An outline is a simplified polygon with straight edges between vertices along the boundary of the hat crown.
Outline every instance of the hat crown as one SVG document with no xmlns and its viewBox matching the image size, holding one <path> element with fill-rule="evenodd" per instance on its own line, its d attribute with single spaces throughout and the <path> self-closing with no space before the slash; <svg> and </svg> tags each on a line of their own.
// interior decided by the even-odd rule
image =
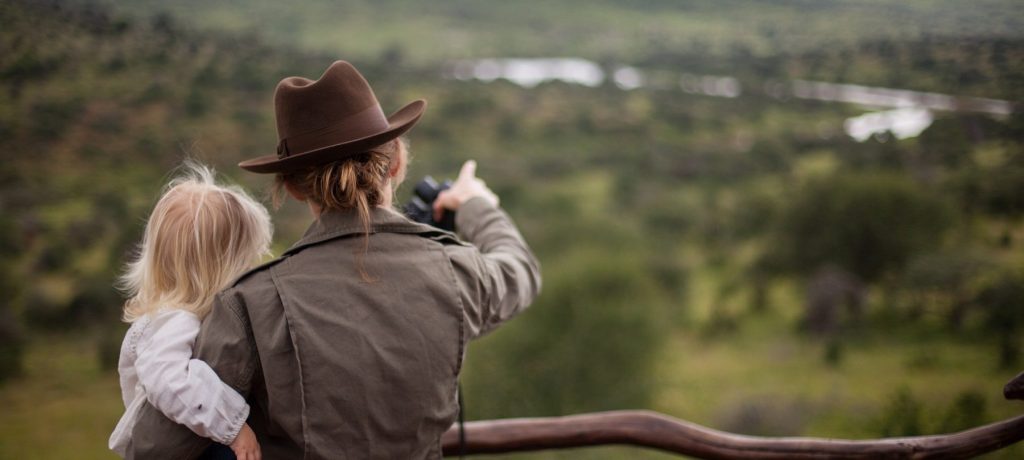
<svg viewBox="0 0 1024 460">
<path fill-rule="evenodd" d="M 301 77 L 286 77 L 277 84 L 274 97 L 276 121 L 279 140 L 276 153 L 240 162 L 239 166 L 255 173 L 277 173 L 314 167 L 362 153 L 395 139 L 409 130 L 421 118 L 427 102 L 421 99 L 410 102 L 389 116 L 385 116 L 373 91 L 364 77 L 348 62 L 335 60 L 317 81 Z"/>
<path fill-rule="evenodd" d="M 388 128 L 388 122 L 371 87 L 364 77 L 347 61 L 336 61 L 316 81 L 301 77 L 289 77 L 282 80 L 276 88 L 274 101 L 279 141 L 285 141 L 311 133 L 332 129 L 341 129 L 349 133 L 344 136 L 354 139 Z"/>
</svg>

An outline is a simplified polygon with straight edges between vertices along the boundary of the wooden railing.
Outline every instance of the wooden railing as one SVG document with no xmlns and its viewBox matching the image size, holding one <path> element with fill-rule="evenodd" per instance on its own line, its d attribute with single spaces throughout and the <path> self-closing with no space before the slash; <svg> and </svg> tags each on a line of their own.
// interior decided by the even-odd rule
<svg viewBox="0 0 1024 460">
<path fill-rule="evenodd" d="M 609 445 L 626 445 L 651 448 L 673 453 L 708 459 L 946 459 L 969 458 L 1003 448 L 1024 439 L 1024 415 L 953 434 L 865 440 L 850 440 L 797 437 L 770 438 L 740 435 L 719 431 L 650 411 L 613 411 L 558 417 L 512 419 L 469 422 L 465 424 L 465 445 L 460 445 L 459 425 L 454 426 L 441 438 L 445 455 L 474 454 L 490 454 Z M 1024 372 L 1006 386 L 1004 393 L 1008 399 L 1024 399 Z"/>
<path fill-rule="evenodd" d="M 709 459 L 942 459 L 969 458 L 1002 448 L 1024 439 L 1024 415 L 953 434 L 867 440 L 847 440 L 795 437 L 771 438 L 739 435 L 711 429 L 654 412 L 644 411 L 614 411 L 559 417 L 514 419 L 467 422 L 465 426 L 465 454 L 491 454 L 606 445 L 627 445 L 657 449 L 668 452 Z M 460 455 L 459 429 L 457 424 L 441 438 L 445 456 Z"/>
</svg>

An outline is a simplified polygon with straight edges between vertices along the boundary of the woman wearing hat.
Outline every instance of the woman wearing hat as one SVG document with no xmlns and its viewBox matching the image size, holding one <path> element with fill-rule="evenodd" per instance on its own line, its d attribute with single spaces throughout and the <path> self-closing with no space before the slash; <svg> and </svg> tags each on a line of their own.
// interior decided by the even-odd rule
<svg viewBox="0 0 1024 460">
<path fill-rule="evenodd" d="M 538 294 L 541 282 L 538 263 L 511 220 L 498 206 L 498 199 L 475 175 L 475 163 L 467 162 L 453 186 L 438 197 L 434 212 L 456 211 L 457 235 L 411 221 L 392 209 L 393 192 L 404 177 L 408 151 L 399 137 L 417 123 L 427 104 L 416 100 L 386 118 L 366 80 L 347 62 L 337 61 L 316 81 L 294 76 L 280 81 L 274 97 L 279 140 L 277 154 L 243 162 L 239 166 L 255 173 L 275 174 L 276 189 L 308 204 L 314 220 L 303 237 L 279 258 L 246 274 L 220 294 L 195 344 L 196 357 L 208 362 L 221 378 L 244 396 L 251 406 L 249 423 L 255 432 L 265 458 L 386 459 L 441 458 L 440 438 L 457 417 L 457 383 L 467 342 L 489 331 L 527 307 Z M 128 458 L 196 458 L 209 443 L 146 406 L 135 427 Z"/>
</svg>

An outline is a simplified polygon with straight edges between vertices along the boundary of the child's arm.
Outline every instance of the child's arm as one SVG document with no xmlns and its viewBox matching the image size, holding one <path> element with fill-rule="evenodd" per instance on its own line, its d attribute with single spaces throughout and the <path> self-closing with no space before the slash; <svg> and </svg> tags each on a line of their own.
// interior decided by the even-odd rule
<svg viewBox="0 0 1024 460">
<path fill-rule="evenodd" d="M 180 310 L 173 310 L 160 313 L 153 318 L 139 342 L 135 366 L 149 402 L 173 421 L 183 425 L 199 435 L 227 445 L 235 439 L 248 416 L 249 408 L 242 396 L 220 380 L 216 373 L 203 361 L 191 359 L 193 345 L 201 323 L 196 315 Z"/>
</svg>

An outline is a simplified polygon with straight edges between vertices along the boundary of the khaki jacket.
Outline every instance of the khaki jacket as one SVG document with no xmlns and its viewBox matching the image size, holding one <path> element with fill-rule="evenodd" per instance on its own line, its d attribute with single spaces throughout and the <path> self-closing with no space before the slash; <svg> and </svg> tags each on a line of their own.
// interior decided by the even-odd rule
<svg viewBox="0 0 1024 460">
<path fill-rule="evenodd" d="M 527 307 L 539 293 L 541 282 L 538 262 L 507 215 L 481 198 L 464 203 L 457 214 L 457 228 L 467 244 L 450 233 L 412 222 L 394 211 L 379 208 L 372 211 L 369 240 L 355 212 L 328 212 L 310 226 L 304 237 L 279 258 L 248 273 L 219 295 L 196 341 L 195 356 L 209 363 L 221 378 L 245 397 L 251 407 L 249 420 L 266 459 L 440 459 L 440 438 L 457 417 L 457 383 L 467 342 L 487 332 Z M 210 443 L 171 421 L 148 404 L 142 408 L 128 451 L 128 459 L 189 459 L 197 457 Z"/>
</svg>

